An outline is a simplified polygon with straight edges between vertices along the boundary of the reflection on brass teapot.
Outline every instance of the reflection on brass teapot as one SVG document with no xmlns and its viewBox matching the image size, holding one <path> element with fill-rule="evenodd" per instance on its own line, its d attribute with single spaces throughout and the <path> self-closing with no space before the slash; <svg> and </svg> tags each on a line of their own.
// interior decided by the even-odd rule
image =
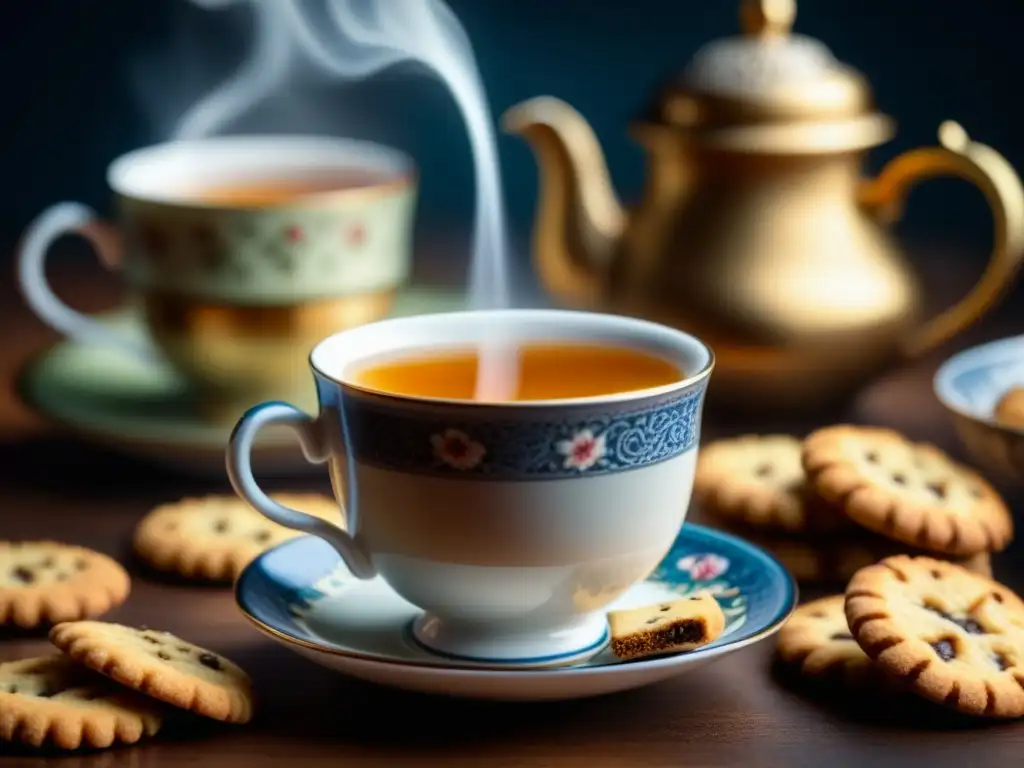
<svg viewBox="0 0 1024 768">
<path fill-rule="evenodd" d="M 721 403 L 812 409 L 840 400 L 896 356 L 916 356 L 962 331 L 993 305 L 1014 278 L 1024 251 L 1024 190 L 1013 168 L 993 149 L 971 141 L 955 122 L 940 126 L 938 146 L 914 150 L 893 159 L 875 180 L 864 180 L 859 171 L 864 152 L 893 136 L 892 120 L 873 110 L 870 89 L 858 73 L 840 64 L 818 41 L 788 33 L 795 16 L 794 0 L 759 0 L 741 5 L 745 36 L 715 42 L 700 50 L 682 78 L 671 86 L 650 117 L 631 131 L 649 155 L 649 175 L 642 201 L 627 213 L 616 201 L 598 142 L 586 121 L 570 105 L 550 97 L 535 98 L 511 108 L 504 117 L 505 129 L 526 136 L 538 156 L 542 185 L 534 236 L 534 262 L 546 290 L 565 303 L 640 316 L 694 332 L 712 345 L 716 356 L 715 396 Z M 995 219 L 995 244 L 986 273 L 960 303 L 928 322 L 922 322 L 920 286 L 885 225 L 895 218 L 911 185 L 939 174 L 963 177 L 983 190 Z"/>
</svg>

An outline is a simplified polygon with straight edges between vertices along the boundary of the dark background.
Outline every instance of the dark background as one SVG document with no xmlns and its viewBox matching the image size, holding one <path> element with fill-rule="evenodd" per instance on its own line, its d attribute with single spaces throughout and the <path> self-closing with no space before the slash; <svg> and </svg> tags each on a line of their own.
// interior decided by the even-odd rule
<svg viewBox="0 0 1024 768">
<path fill-rule="evenodd" d="M 6 255 L 29 220 L 47 204 L 71 198 L 108 210 L 103 168 L 121 152 L 165 139 L 177 116 L 242 62 L 253 24 L 247 4 L 207 12 L 181 0 L 6 0 L 0 3 L 0 83 L 3 89 L 0 167 L 0 241 Z M 626 136 L 626 123 L 644 108 L 663 79 L 685 64 L 703 42 L 738 32 L 737 0 L 448 0 L 473 41 L 494 118 L 517 101 L 544 92 L 567 99 L 586 115 L 603 141 L 620 192 L 626 199 L 636 195 L 644 173 L 642 153 Z M 840 59 L 861 69 L 873 83 L 879 107 L 899 120 L 899 137 L 870 154 L 866 167 L 872 171 L 901 150 L 935 141 L 936 127 L 945 118 L 958 119 L 974 138 L 999 148 L 1016 167 L 1024 169 L 1024 134 L 1020 82 L 1024 1 L 1006 0 L 803 0 L 799 5 L 796 30 L 824 41 Z M 296 77 L 285 96 L 272 101 L 226 132 L 269 130 L 321 131 L 371 138 L 404 148 L 421 166 L 420 237 L 436 229 L 466 228 L 473 205 L 472 170 L 464 128 L 452 101 L 437 83 L 406 71 L 394 71 L 357 85 Z M 947 244 L 983 260 L 989 240 L 989 217 L 980 194 L 957 182 L 936 182 L 915 193 L 904 228 L 912 237 Z M 535 199 L 536 171 L 532 156 L 519 138 L 498 135 L 512 231 L 527 231 Z"/>
</svg>

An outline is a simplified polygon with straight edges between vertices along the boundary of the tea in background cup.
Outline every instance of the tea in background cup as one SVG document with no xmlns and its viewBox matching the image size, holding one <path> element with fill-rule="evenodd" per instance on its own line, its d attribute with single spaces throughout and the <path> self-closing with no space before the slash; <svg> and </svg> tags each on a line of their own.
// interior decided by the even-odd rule
<svg viewBox="0 0 1024 768">
<path fill-rule="evenodd" d="M 332 335 L 315 347 L 309 359 L 321 403 L 317 417 L 284 403 L 265 403 L 250 410 L 237 424 L 227 453 L 229 475 L 238 494 L 273 521 L 326 539 L 359 579 L 381 576 L 398 594 L 424 611 L 412 628 L 417 641 L 442 655 L 495 665 L 530 666 L 569 663 L 597 652 L 608 638 L 603 608 L 650 573 L 670 548 L 686 516 L 694 477 L 704 395 L 713 365 L 711 352 L 702 342 L 680 331 L 625 317 L 547 310 L 507 310 L 451 313 L 381 321 Z M 328 462 L 334 493 L 345 510 L 347 530 L 277 504 L 260 489 L 250 467 L 251 446 L 259 430 L 272 424 L 294 427 L 311 462 Z M 473 401 L 478 349 L 494 337 L 507 341 L 511 333 L 519 356 L 519 376 L 513 399 L 501 402 Z"/>
<path fill-rule="evenodd" d="M 411 268 L 411 234 L 416 192 L 414 163 L 405 154 L 373 143 L 325 137 L 285 136 L 237 136 L 163 144 L 131 152 L 111 163 L 106 178 L 116 197 L 121 237 L 114 239 L 89 208 L 64 202 L 48 209 L 28 228 L 19 257 L 19 281 L 29 304 L 45 322 L 76 341 L 114 346 L 142 359 L 165 359 L 196 386 L 204 412 L 214 421 L 235 420 L 248 404 L 269 398 L 289 398 L 312 406 L 316 399 L 305 372 L 306 358 L 315 343 L 331 332 L 386 317 L 398 288 L 406 282 Z M 54 239 L 68 233 L 79 233 L 92 241 L 106 265 L 120 269 L 141 312 L 153 344 L 141 344 L 66 306 L 50 289 L 44 277 L 45 254 Z"/>
</svg>

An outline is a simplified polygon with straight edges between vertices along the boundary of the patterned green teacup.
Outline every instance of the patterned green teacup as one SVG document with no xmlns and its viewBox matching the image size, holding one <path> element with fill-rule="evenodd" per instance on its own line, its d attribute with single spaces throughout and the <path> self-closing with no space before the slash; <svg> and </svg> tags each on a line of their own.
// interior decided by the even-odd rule
<svg viewBox="0 0 1024 768">
<path fill-rule="evenodd" d="M 204 412 L 214 421 L 231 421 L 251 404 L 269 399 L 296 398 L 307 404 L 316 402 L 306 372 L 306 357 L 315 343 L 330 333 L 386 316 L 398 288 L 407 280 L 411 265 L 411 234 L 416 198 L 415 166 L 411 159 L 398 151 L 368 142 L 324 137 L 284 136 L 233 136 L 205 140 L 168 143 L 131 152 L 112 162 L 106 178 L 116 197 L 120 223 L 118 231 L 99 220 L 94 212 L 78 203 L 60 203 L 46 210 L 29 226 L 19 257 L 19 282 L 29 304 L 47 324 L 79 342 L 109 345 L 146 360 L 167 360 L 196 385 Z M 152 343 L 141 343 L 69 308 L 54 295 L 43 274 L 47 248 L 57 237 L 74 232 L 92 241 L 105 265 L 120 269 L 144 315 Z"/>
</svg>

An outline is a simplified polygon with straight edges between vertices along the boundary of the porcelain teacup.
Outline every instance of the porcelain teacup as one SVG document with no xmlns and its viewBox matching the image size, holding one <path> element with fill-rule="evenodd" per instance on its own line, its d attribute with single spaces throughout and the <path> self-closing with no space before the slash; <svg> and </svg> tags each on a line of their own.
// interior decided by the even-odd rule
<svg viewBox="0 0 1024 768">
<path fill-rule="evenodd" d="M 144 363 L 168 363 L 196 389 L 202 414 L 210 421 L 233 423 L 252 401 L 284 396 L 314 407 L 316 400 L 304 365 L 311 347 L 330 332 L 386 317 L 410 273 L 412 225 L 417 195 L 414 161 L 399 151 L 373 143 L 330 136 L 284 136 L 227 136 L 165 143 L 129 152 L 111 163 L 106 178 L 116 200 L 117 229 L 99 220 L 93 211 L 78 203 L 58 203 L 40 214 L 26 232 L 18 259 L 21 290 L 37 315 L 55 329 L 78 342 L 115 348 Z M 71 232 L 90 240 L 106 265 L 121 272 L 150 337 L 140 341 L 68 307 L 50 290 L 43 269 L 50 243 Z"/>
<path fill-rule="evenodd" d="M 651 573 L 672 545 L 686 516 L 694 478 L 704 397 L 714 360 L 709 348 L 691 335 L 646 321 L 616 316 L 553 310 L 483 310 L 384 320 L 338 333 L 317 344 L 309 358 L 321 406 L 315 417 L 281 401 L 265 403 L 250 409 L 236 425 L 227 452 L 228 474 L 237 493 L 272 521 L 326 539 L 359 579 L 382 578 L 396 593 L 423 611 L 411 628 L 413 639 L 438 654 L 498 666 L 539 666 L 569 663 L 598 652 L 607 641 L 607 622 L 601 609 Z M 590 343 L 630 347 L 663 357 L 684 372 L 677 382 L 649 389 L 576 399 L 487 403 L 389 394 L 360 387 L 352 373 L 362 362 L 420 351 L 480 345 L 511 329 L 517 343 Z M 251 471 L 250 456 L 256 433 L 269 424 L 294 427 L 310 462 L 326 462 L 345 528 L 279 505 L 261 490 Z M 580 439 L 595 440 L 603 447 L 593 461 L 577 462 L 572 447 Z M 459 451 L 445 450 L 454 441 Z"/>
</svg>

